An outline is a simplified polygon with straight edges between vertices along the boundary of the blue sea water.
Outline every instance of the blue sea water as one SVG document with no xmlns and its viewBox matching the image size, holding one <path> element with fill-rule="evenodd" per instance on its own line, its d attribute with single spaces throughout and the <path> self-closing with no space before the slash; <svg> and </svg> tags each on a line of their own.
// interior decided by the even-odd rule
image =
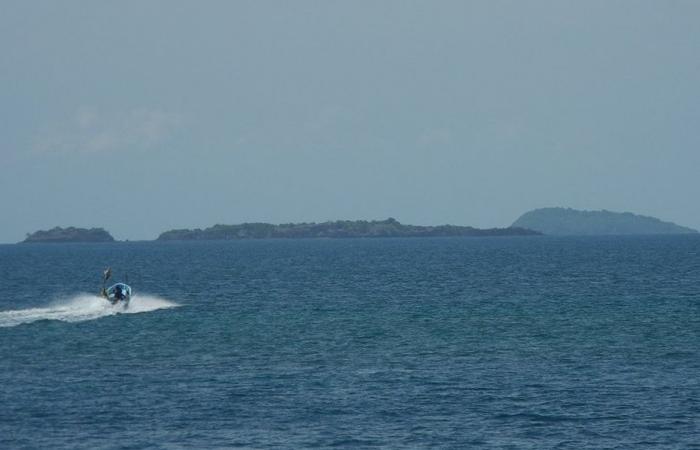
<svg viewBox="0 0 700 450">
<path fill-rule="evenodd" d="M 170 449 L 246 448 L 700 448 L 700 237 L 671 237 L 379 239 L 28 245 L 0 245 L 0 448 L 23 449 L 165 448 Z M 126 273 L 136 295 L 127 314 L 96 298 L 102 270 L 109 264 L 119 280 Z"/>
</svg>

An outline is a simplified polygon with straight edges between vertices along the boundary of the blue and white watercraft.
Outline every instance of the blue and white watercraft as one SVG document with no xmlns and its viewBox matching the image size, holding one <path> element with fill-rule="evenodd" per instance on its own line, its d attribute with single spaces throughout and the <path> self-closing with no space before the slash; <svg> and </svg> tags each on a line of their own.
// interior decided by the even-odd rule
<svg viewBox="0 0 700 450">
<path fill-rule="evenodd" d="M 124 308 L 128 307 L 130 301 L 132 296 L 132 288 L 125 283 L 120 282 L 113 285 L 108 288 L 105 288 L 105 283 L 111 276 L 111 269 L 109 268 L 103 272 L 103 286 L 101 292 L 101 296 L 107 300 L 110 304 L 115 305 L 120 304 L 124 305 Z"/>
</svg>

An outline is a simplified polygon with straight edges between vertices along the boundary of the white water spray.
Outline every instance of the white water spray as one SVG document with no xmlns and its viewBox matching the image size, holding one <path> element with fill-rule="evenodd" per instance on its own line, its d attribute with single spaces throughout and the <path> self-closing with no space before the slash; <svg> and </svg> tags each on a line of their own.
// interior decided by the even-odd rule
<svg viewBox="0 0 700 450">
<path fill-rule="evenodd" d="M 131 299 L 127 309 L 122 304 L 112 305 L 101 297 L 88 294 L 81 294 L 67 300 L 57 301 L 46 307 L 4 311 L 0 311 L 0 327 L 9 327 L 41 320 L 56 320 L 68 322 L 79 322 L 119 314 L 130 314 L 147 312 L 162 309 L 177 307 L 177 304 L 155 296 L 145 295 L 134 295 Z"/>
</svg>

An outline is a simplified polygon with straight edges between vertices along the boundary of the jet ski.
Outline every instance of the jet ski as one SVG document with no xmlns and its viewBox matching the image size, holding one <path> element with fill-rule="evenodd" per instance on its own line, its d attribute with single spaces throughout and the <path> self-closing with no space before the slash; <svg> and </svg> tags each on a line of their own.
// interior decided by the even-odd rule
<svg viewBox="0 0 700 450">
<path fill-rule="evenodd" d="M 101 296 L 107 300 L 112 305 L 122 304 L 127 309 L 132 296 L 132 288 L 125 283 L 120 282 L 113 285 L 108 288 L 105 287 L 106 282 L 111 276 L 111 269 L 109 268 L 103 272 L 103 286 L 101 292 Z"/>
</svg>

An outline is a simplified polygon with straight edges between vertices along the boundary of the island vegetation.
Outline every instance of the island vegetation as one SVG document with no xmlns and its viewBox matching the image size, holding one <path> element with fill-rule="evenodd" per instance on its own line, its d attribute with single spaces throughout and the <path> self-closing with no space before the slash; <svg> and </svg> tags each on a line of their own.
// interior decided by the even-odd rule
<svg viewBox="0 0 700 450">
<path fill-rule="evenodd" d="M 204 229 L 182 229 L 166 231 L 157 238 L 158 241 L 187 240 L 230 240 L 253 239 L 297 238 L 363 238 L 386 237 L 437 237 L 460 236 L 497 236 L 536 235 L 541 233 L 517 227 L 503 228 L 481 229 L 465 226 L 444 225 L 438 226 L 426 226 L 406 225 L 399 223 L 396 219 L 390 218 L 382 221 L 332 221 L 320 223 L 290 223 L 277 225 L 266 223 L 246 223 L 235 225 L 217 225 Z"/>
<path fill-rule="evenodd" d="M 681 234 L 698 233 L 693 229 L 681 226 L 652 217 L 638 215 L 628 212 L 621 213 L 604 210 L 596 211 L 586 211 L 558 207 L 560 208 L 545 208 L 533 210 L 524 214 L 513 223 L 512 227 L 521 227 L 535 230 L 547 235 L 641 235 L 664 234 Z"/>
<path fill-rule="evenodd" d="M 113 242 L 114 238 L 107 231 L 102 228 L 93 228 L 89 229 L 72 227 L 63 228 L 59 227 L 55 227 L 49 230 L 40 230 L 33 233 L 29 233 L 23 243 L 54 243 L 77 242 Z"/>
</svg>

